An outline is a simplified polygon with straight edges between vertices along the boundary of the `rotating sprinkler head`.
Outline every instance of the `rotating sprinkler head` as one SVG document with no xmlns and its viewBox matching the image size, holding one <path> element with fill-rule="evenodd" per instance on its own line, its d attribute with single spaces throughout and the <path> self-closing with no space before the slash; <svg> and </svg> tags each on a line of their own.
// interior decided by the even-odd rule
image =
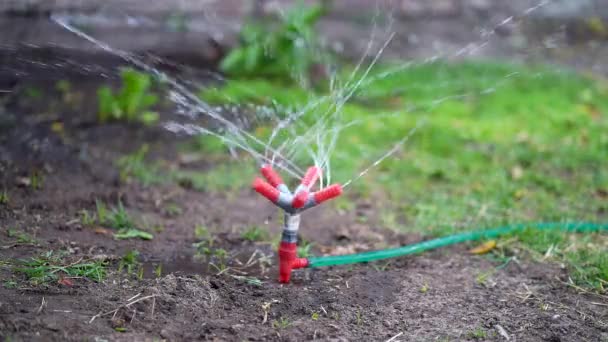
<svg viewBox="0 0 608 342">
<path fill-rule="evenodd" d="M 278 249 L 279 263 L 279 282 L 284 283 L 289 283 L 292 270 L 309 266 L 308 258 L 297 258 L 297 234 L 300 222 L 300 213 L 305 210 L 318 205 L 324 202 L 339 196 L 342 192 L 342 188 L 340 184 L 334 184 L 327 187 L 316 192 L 311 192 L 311 188 L 321 175 L 321 169 L 316 166 L 310 167 L 307 171 L 293 195 L 280 176 L 271 166 L 267 164 L 262 166 L 260 170 L 266 181 L 260 178 L 256 178 L 253 183 L 254 190 L 266 198 L 280 208 L 285 212 L 282 238 Z"/>
</svg>

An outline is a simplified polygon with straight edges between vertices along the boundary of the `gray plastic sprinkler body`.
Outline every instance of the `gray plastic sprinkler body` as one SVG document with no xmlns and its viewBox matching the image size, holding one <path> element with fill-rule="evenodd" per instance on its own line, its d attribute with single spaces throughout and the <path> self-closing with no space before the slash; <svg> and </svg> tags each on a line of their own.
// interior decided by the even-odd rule
<svg viewBox="0 0 608 342">
<path fill-rule="evenodd" d="M 263 165 L 260 170 L 262 174 L 267 180 L 267 182 L 260 178 L 256 178 L 253 183 L 254 190 L 265 197 L 285 212 L 282 236 L 278 251 L 279 259 L 279 282 L 284 283 L 289 283 L 292 270 L 305 267 L 309 264 L 308 259 L 304 258 L 297 258 L 297 237 L 300 221 L 300 213 L 305 210 L 315 206 L 338 196 L 342 193 L 342 187 L 338 184 L 331 185 L 317 192 L 310 193 L 310 189 L 320 176 L 321 172 L 320 168 L 314 166 L 309 168 L 294 194 L 292 194 L 281 178 L 273 169 L 270 165 Z"/>
</svg>

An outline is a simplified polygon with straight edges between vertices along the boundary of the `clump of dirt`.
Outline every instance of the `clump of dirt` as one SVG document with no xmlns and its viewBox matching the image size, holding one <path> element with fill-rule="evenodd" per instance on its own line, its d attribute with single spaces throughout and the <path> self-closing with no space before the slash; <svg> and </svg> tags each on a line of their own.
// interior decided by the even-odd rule
<svg viewBox="0 0 608 342">
<path fill-rule="evenodd" d="M 463 245 L 421 255 L 371 264 L 295 271 L 291 285 L 277 284 L 273 242 L 244 240 L 242 232 L 249 227 L 262 226 L 277 234 L 278 211 L 247 190 L 229 194 L 201 192 L 171 184 L 144 187 L 136 182 L 126 183 L 119 179 L 114 160 L 146 143 L 169 163 L 176 155 L 181 140 L 159 129 L 97 124 L 91 118 L 47 94 L 41 99 L 27 102 L 24 91 L 33 86 L 46 89 L 58 79 L 39 71 L 34 79 L 20 79 L 12 94 L 2 99 L 11 122 L 2 128 L 3 143 L 0 149 L 0 191 L 7 190 L 8 203 L 0 204 L 1 273 L 3 281 L 0 291 L 0 338 L 15 340 L 67 341 L 76 340 L 288 340 L 386 340 L 417 341 L 440 340 L 497 340 L 600 341 L 608 339 L 608 314 L 605 297 L 588 293 L 580 293 L 566 284 L 568 274 L 557 266 L 513 261 L 500 269 L 488 258 L 468 255 Z M 373 206 L 355 198 L 357 212 L 340 215 L 329 208 L 320 208 L 303 216 L 302 238 L 313 243 L 314 252 L 333 253 L 420 241 L 420 236 L 400 234 L 374 228 L 378 222 Z M 50 250 L 62 250 L 75 260 L 102 259 L 107 261 L 108 278 L 98 283 L 81 278 L 35 286 L 11 270 L 17 260 L 36 256 Z M 161 227 L 151 240 L 117 240 L 99 227 L 81 223 L 80 210 L 94 211 L 96 200 L 114 204 L 120 199 L 131 214 Z M 94 90 L 105 80 L 94 78 L 79 88 L 85 113 L 94 113 Z M 132 249 L 140 252 L 135 272 L 118 271 L 123 256 Z M 215 241 L 206 255 L 195 244 L 205 240 L 194 232 L 197 225 L 204 226 Z M 41 185 L 36 188 L 25 182 L 34 170 L 40 174 Z M 179 215 L 167 215 L 164 207 L 168 202 L 181 208 Z M 32 240 L 18 242 L 8 229 L 28 234 Z M 366 215 L 366 224 L 356 217 Z M 225 256 L 213 251 L 223 249 Z"/>
</svg>

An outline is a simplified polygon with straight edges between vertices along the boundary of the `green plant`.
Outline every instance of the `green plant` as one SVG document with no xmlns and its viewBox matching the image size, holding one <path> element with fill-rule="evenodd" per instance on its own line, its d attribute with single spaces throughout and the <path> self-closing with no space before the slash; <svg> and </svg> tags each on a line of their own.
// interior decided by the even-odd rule
<svg viewBox="0 0 608 342">
<path fill-rule="evenodd" d="M 12 280 L 6 280 L 3 284 L 3 286 L 7 289 L 13 289 L 18 287 L 18 283 L 16 281 Z"/>
<path fill-rule="evenodd" d="M 97 260 L 85 261 L 81 259 L 75 262 L 68 262 L 61 253 L 56 253 L 50 250 L 39 257 L 31 258 L 27 260 L 21 260 L 18 266 L 13 267 L 14 272 L 24 274 L 32 284 L 37 285 L 48 283 L 52 281 L 57 281 L 64 278 L 80 277 L 99 282 L 103 280 L 106 274 L 105 263 Z"/>
<path fill-rule="evenodd" d="M 206 227 L 201 225 L 197 225 L 194 232 L 195 236 L 197 239 L 208 240 L 211 236 L 209 229 Z"/>
<path fill-rule="evenodd" d="M 19 244 L 31 244 L 36 245 L 38 242 L 35 238 L 28 234 L 24 232 L 13 229 L 8 229 L 7 234 L 7 236 L 12 238 L 16 238 L 16 243 Z"/>
<path fill-rule="evenodd" d="M 159 118 L 158 113 L 149 110 L 150 107 L 156 104 L 157 100 L 157 96 L 150 91 L 152 80 L 150 75 L 128 68 L 121 71 L 122 88 L 115 94 L 110 87 L 104 86 L 98 90 L 98 101 L 99 103 L 98 120 L 102 123 L 113 121 L 139 122 L 148 125 L 156 123 Z"/>
<path fill-rule="evenodd" d="M 7 190 L 2 190 L 2 192 L 0 192 L 0 205 L 6 205 L 8 204 L 10 199 L 8 194 Z"/>
<path fill-rule="evenodd" d="M 154 269 L 154 273 L 157 278 L 160 278 L 162 275 L 162 264 L 159 263 Z"/>
<path fill-rule="evenodd" d="M 468 335 L 470 338 L 477 339 L 484 339 L 488 337 L 488 335 L 487 331 L 480 327 L 477 328 L 469 332 Z"/>
<path fill-rule="evenodd" d="M 316 63 L 322 62 L 318 52 L 319 48 L 314 27 L 324 12 L 324 8 L 320 5 L 306 7 L 301 3 L 288 11 L 281 19 L 277 26 L 271 29 L 258 23 L 249 23 L 244 26 L 240 34 L 241 42 L 240 46 L 232 50 L 221 62 L 220 66 L 221 70 L 232 75 L 245 76 L 273 76 L 298 80 L 302 75 L 306 83 L 311 67 Z"/>
<path fill-rule="evenodd" d="M 85 226 L 90 226 L 95 224 L 97 220 L 95 214 L 91 214 L 88 210 L 84 209 L 83 209 L 79 212 L 80 220 L 81 224 Z"/>
<path fill-rule="evenodd" d="M 29 179 L 29 185 L 32 189 L 37 190 L 41 189 L 42 188 L 43 178 L 42 174 L 38 171 L 34 171 L 30 174 Z"/>
<path fill-rule="evenodd" d="M 178 205 L 174 203 L 169 203 L 171 204 L 166 205 L 164 209 L 164 212 L 167 216 L 174 217 L 182 214 L 183 210 Z"/>
<path fill-rule="evenodd" d="M 311 256 L 312 255 L 310 250 L 314 243 L 311 242 L 306 240 L 302 240 L 297 247 L 297 254 L 299 258 L 307 258 Z"/>
<path fill-rule="evenodd" d="M 144 185 L 158 184 L 163 182 L 164 178 L 161 173 L 157 165 L 153 165 L 144 161 L 149 150 L 149 146 L 147 144 L 143 144 L 138 150 L 131 154 L 123 156 L 116 161 L 116 164 L 120 171 L 120 177 L 121 181 L 126 181 L 132 178 L 139 180 Z"/>
<path fill-rule="evenodd" d="M 135 250 L 130 250 L 122 257 L 119 263 L 118 267 L 118 271 L 121 272 L 126 269 L 127 274 L 132 274 L 132 273 L 136 267 L 140 265 L 138 261 L 139 251 Z"/>
<path fill-rule="evenodd" d="M 153 239 L 153 234 L 137 229 L 133 219 L 128 214 L 121 201 L 118 202 L 118 206 L 109 210 L 106 207 L 102 202 L 96 201 L 98 223 L 100 224 L 118 230 L 113 236 L 117 239 L 121 239 L 140 238 L 145 240 L 149 240 Z"/>
<path fill-rule="evenodd" d="M 244 240 L 252 242 L 266 241 L 269 237 L 269 235 L 268 231 L 257 226 L 252 226 L 242 233 L 241 236 Z"/>
<path fill-rule="evenodd" d="M 277 320 L 273 320 L 272 324 L 275 329 L 284 329 L 288 327 L 291 323 L 288 318 L 282 316 Z"/>
</svg>

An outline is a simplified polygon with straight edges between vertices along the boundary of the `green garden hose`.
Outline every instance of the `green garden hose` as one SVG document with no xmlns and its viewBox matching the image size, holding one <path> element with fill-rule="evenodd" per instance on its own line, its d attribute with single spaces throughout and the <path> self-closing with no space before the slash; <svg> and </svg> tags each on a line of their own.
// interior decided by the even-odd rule
<svg viewBox="0 0 608 342">
<path fill-rule="evenodd" d="M 602 224 L 584 222 L 562 223 L 537 223 L 508 225 L 488 230 L 482 230 L 457 234 L 439 238 L 401 247 L 346 255 L 313 257 L 308 258 L 308 267 L 319 267 L 359 263 L 367 262 L 391 258 L 413 254 L 463 242 L 494 238 L 511 233 L 524 230 L 530 228 L 541 230 L 560 230 L 566 232 L 587 233 L 608 230 L 608 223 Z"/>
</svg>

